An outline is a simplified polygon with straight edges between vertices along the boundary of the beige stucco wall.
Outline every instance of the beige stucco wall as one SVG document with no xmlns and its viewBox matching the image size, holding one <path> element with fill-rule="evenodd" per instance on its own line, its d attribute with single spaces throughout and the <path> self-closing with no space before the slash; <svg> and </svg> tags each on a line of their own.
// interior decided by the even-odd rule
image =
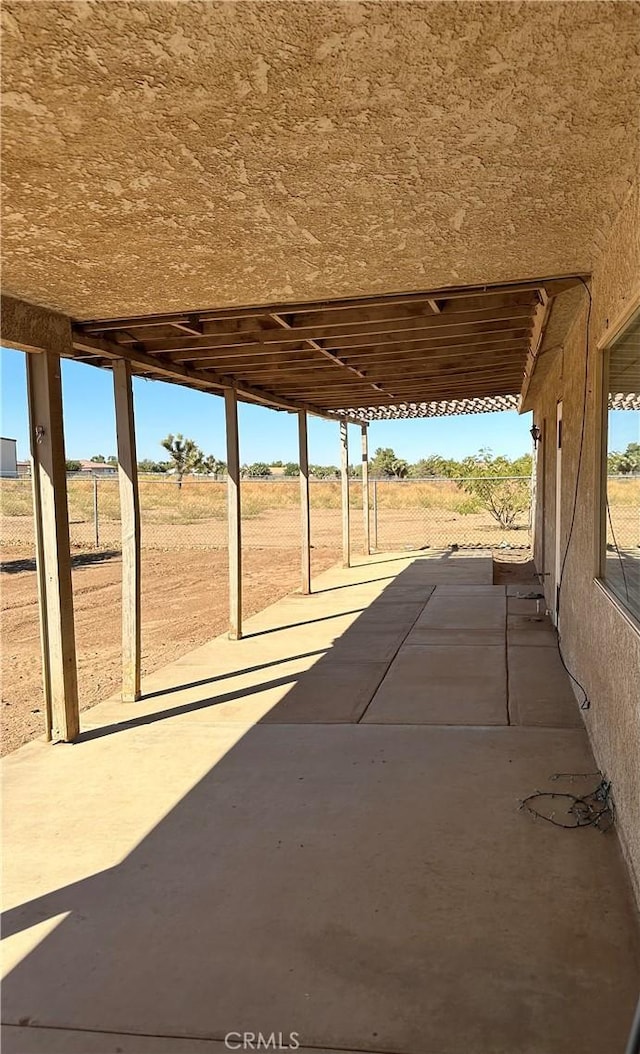
<svg viewBox="0 0 640 1054">
<path fill-rule="evenodd" d="M 621 837 L 640 900 L 640 633 L 594 581 L 596 566 L 596 511 L 599 501 L 599 413 L 596 388 L 598 357 L 597 342 L 632 301 L 640 286 L 640 186 L 636 186 L 624 204 L 593 274 L 584 440 L 575 521 L 561 592 L 560 623 L 562 650 L 569 667 L 586 689 L 592 706 L 583 714 L 599 767 L 612 780 Z M 563 399 L 563 427 L 561 551 L 564 555 L 573 506 L 581 436 L 584 396 L 587 293 L 560 350 L 550 352 L 540 364 L 529 402 L 534 410 L 534 419 L 546 434 L 539 453 L 535 553 L 538 570 L 547 573 L 544 582 L 549 607 L 553 605 L 555 552 L 556 403 Z"/>
<path fill-rule="evenodd" d="M 11 294 L 82 318 L 392 292 L 589 271 L 635 173 L 640 7 L 637 2 L 395 2 L 349 3 L 330 0 L 237 3 L 160 0 L 130 0 L 126 3 L 4 0 L 3 7 L 3 280 Z"/>
</svg>

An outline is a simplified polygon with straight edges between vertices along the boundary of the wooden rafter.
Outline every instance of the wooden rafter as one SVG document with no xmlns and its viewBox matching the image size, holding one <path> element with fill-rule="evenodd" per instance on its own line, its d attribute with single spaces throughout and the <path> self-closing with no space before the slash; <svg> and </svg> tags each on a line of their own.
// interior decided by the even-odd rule
<svg viewBox="0 0 640 1054">
<path fill-rule="evenodd" d="M 200 310 L 161 315 L 78 322 L 73 326 L 73 354 L 101 366 L 119 357 L 130 361 L 133 372 L 213 392 L 234 391 L 237 398 L 291 411 L 314 413 L 334 418 L 337 412 L 360 422 L 362 406 L 390 407 L 408 402 L 429 405 L 440 398 L 451 401 L 515 395 L 528 380 L 541 344 L 554 297 L 581 282 L 581 276 L 562 276 L 485 286 L 463 287 L 333 301 Z"/>
</svg>

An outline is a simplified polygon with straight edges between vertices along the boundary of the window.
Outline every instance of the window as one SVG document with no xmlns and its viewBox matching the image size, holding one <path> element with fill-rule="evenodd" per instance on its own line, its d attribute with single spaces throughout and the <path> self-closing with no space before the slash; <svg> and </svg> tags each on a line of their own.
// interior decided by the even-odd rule
<svg viewBox="0 0 640 1054">
<path fill-rule="evenodd" d="M 605 349 L 603 367 L 603 391 L 606 403 L 603 407 L 604 441 L 600 575 L 609 589 L 629 612 L 640 622 L 640 311 L 636 313 L 630 322 Z"/>
</svg>

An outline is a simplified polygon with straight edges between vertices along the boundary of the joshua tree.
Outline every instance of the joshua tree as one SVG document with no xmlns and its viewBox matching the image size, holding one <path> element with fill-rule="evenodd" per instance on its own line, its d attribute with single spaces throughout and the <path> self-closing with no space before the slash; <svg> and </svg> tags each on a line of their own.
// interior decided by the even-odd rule
<svg viewBox="0 0 640 1054">
<path fill-rule="evenodd" d="M 169 455 L 172 467 L 169 471 L 176 475 L 179 489 L 181 487 L 183 476 L 187 473 L 198 471 L 203 461 L 202 452 L 195 442 L 179 433 L 176 435 L 170 434 L 160 442 Z"/>
</svg>

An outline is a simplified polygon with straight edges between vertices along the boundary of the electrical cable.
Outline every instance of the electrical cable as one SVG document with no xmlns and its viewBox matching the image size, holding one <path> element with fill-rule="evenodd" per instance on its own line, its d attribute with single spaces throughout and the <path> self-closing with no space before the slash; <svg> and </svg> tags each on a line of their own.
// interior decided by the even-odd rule
<svg viewBox="0 0 640 1054">
<path fill-rule="evenodd" d="M 611 783 L 600 775 L 600 781 L 594 789 L 586 794 L 576 795 L 567 792 L 551 791 L 536 791 L 520 801 L 520 808 L 530 812 L 536 817 L 541 818 L 554 825 L 566 829 L 590 826 L 594 826 L 603 831 L 607 831 L 613 826 L 615 818 L 615 809 L 611 794 Z M 556 803 L 562 801 L 568 803 L 564 820 L 556 817 Z M 576 774 L 555 774 L 551 779 L 582 777 L 597 774 Z"/>
<path fill-rule="evenodd" d="M 583 695 L 583 699 L 580 705 L 580 709 L 586 710 L 590 708 L 590 701 L 586 689 L 570 670 L 562 652 L 561 641 L 561 635 L 559 630 L 561 606 L 560 599 L 566 563 L 573 535 L 577 512 L 580 478 L 582 466 L 586 423 L 586 416 L 588 393 L 589 339 L 592 308 L 592 295 L 587 283 L 581 276 L 579 281 L 583 284 L 588 296 L 588 306 L 586 322 L 584 378 L 581 431 L 576 472 L 572 511 L 568 535 L 556 590 L 556 605 L 558 628 L 558 650 L 561 662 L 563 667 L 574 684 L 579 688 Z"/>
</svg>

